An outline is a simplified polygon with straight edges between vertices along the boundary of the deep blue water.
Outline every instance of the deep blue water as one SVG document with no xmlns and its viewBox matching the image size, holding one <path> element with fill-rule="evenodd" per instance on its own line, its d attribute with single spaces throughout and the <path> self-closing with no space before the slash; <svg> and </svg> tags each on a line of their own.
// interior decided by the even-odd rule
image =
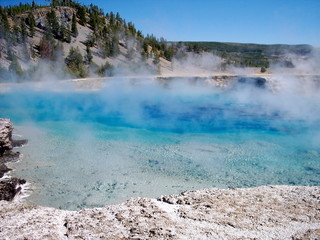
<svg viewBox="0 0 320 240">
<path fill-rule="evenodd" d="M 319 120 L 312 122 L 302 119 L 288 119 L 284 112 L 280 112 L 278 109 L 270 110 L 264 109 L 264 106 L 258 103 L 236 103 L 225 93 L 215 93 L 190 100 L 185 96 L 167 99 L 160 99 L 156 95 L 154 99 L 143 100 L 139 99 L 135 102 L 134 96 L 124 96 L 111 102 L 99 93 L 83 93 L 21 92 L 13 92 L 0 95 L 0 107 L 2 112 L 2 116 L 10 118 L 17 123 L 30 122 L 63 121 L 72 121 L 84 123 L 96 122 L 108 126 L 119 126 L 137 128 L 143 128 L 155 131 L 166 131 L 178 133 L 215 133 L 221 131 L 229 131 L 250 130 L 276 132 L 280 134 L 284 131 L 303 131 L 314 124 L 318 124 Z M 221 99 L 223 94 L 225 94 L 224 99 Z"/>
<path fill-rule="evenodd" d="M 16 133 L 30 140 L 28 145 L 19 150 L 24 154 L 23 160 L 15 166 L 17 170 L 13 173 L 29 180 L 34 188 L 30 200 L 39 204 L 70 209 L 102 205 L 119 202 L 133 196 L 147 196 L 154 197 L 164 194 L 207 187 L 249 187 L 269 184 L 320 185 L 320 117 L 319 94 L 308 95 L 289 92 L 274 94 L 263 88 L 234 89 L 222 91 L 213 87 L 191 86 L 184 84 L 167 88 L 152 84 L 138 86 L 111 84 L 98 91 L 76 91 L 72 90 L 50 91 L 49 89 L 38 91 L 28 88 L 15 89 L 0 95 L 0 109 L 1 117 L 11 118 L 16 127 Z"/>
</svg>

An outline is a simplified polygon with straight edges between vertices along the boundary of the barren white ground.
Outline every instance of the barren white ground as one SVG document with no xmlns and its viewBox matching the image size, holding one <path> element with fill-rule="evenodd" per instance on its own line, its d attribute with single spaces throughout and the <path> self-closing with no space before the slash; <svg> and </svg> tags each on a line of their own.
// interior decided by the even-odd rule
<svg viewBox="0 0 320 240">
<path fill-rule="evenodd" d="M 262 186 L 262 187 L 242 189 L 209 189 L 182 193 L 178 195 L 163 196 L 157 199 L 139 198 L 131 199 L 121 204 L 102 208 L 86 209 L 78 211 L 67 211 L 44 207 L 28 205 L 18 198 L 11 203 L 0 201 L 0 239 L 134 239 L 320 239 L 320 187 L 286 186 Z"/>
</svg>

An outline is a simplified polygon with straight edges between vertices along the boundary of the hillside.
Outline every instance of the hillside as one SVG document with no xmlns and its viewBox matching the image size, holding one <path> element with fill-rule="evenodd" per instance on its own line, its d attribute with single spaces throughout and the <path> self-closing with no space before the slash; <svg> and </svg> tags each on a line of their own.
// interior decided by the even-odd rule
<svg viewBox="0 0 320 240">
<path fill-rule="evenodd" d="M 173 47 L 164 40 L 160 41 L 152 35 L 143 36 L 142 32 L 137 30 L 132 22 L 128 23 L 117 14 L 111 12 L 106 14 L 95 5 L 83 6 L 71 1 L 57 5 L 52 3 L 51 6 L 23 5 L 7 8 L 0 8 L 0 71 L 2 80 L 16 77 L 28 79 L 41 75 L 48 74 L 48 71 L 56 73 L 59 68 L 58 78 L 114 75 L 119 71 L 123 74 L 129 74 L 136 71 L 155 74 L 160 71 L 161 66 L 167 67 L 173 55 Z"/>
<path fill-rule="evenodd" d="M 105 13 L 96 5 L 84 6 L 71 0 L 58 1 L 52 0 L 50 6 L 46 6 L 23 4 L 4 8 L 0 7 L 0 81 L 14 81 L 37 80 L 45 78 L 63 79 L 119 75 L 151 75 L 158 74 L 171 75 L 191 72 L 193 74 L 219 72 L 229 72 L 235 67 L 241 68 L 254 67 L 256 71 L 265 72 L 272 64 L 285 68 L 294 68 L 294 62 L 287 56 L 291 54 L 306 60 L 314 49 L 308 45 L 268 45 L 212 42 L 170 42 L 152 35 L 144 35 L 141 31 L 136 29 L 132 22 L 127 22 L 117 13 Z"/>
</svg>

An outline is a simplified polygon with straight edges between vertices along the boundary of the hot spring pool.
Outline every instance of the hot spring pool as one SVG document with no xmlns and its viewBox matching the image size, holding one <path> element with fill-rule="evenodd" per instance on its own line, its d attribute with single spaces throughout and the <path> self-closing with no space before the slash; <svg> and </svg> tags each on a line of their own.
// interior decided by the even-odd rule
<svg viewBox="0 0 320 240">
<path fill-rule="evenodd" d="M 15 170 L 12 174 L 28 180 L 31 184 L 32 192 L 28 200 L 37 204 L 65 209 L 75 209 L 102 206 L 121 202 L 131 197 L 153 197 L 190 190 L 214 187 L 249 187 L 273 184 L 304 185 L 320 185 L 320 117 L 319 94 L 314 92 L 307 94 L 294 90 L 271 93 L 267 90 L 248 86 L 223 90 L 203 84 L 174 83 L 163 86 L 151 81 L 143 81 L 130 84 L 124 81 L 106 82 L 105 87 L 98 91 L 77 91 L 65 88 L 55 92 L 48 88 L 36 89 L 29 87 L 16 88 L 0 94 L 0 107 L 1 117 L 11 118 L 15 126 L 15 135 L 21 135 L 29 140 L 28 145 L 17 150 L 23 153 L 23 159 L 18 163 L 14 163 Z"/>
</svg>

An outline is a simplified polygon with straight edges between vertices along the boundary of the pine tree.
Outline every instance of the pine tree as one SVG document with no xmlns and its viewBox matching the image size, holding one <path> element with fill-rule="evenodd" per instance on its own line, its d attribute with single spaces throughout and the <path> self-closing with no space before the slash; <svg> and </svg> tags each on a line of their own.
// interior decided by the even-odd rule
<svg viewBox="0 0 320 240">
<path fill-rule="evenodd" d="M 108 54 L 112 57 L 114 57 L 118 56 L 119 52 L 120 52 L 119 45 L 119 39 L 115 36 L 114 36 L 111 41 L 110 44 L 110 54 Z"/>
<path fill-rule="evenodd" d="M 64 24 L 64 22 L 62 22 L 59 28 L 59 34 L 60 40 L 65 41 L 66 41 L 67 34 L 67 30 Z"/>
<path fill-rule="evenodd" d="M 137 32 L 137 37 L 139 38 L 143 38 L 143 35 L 141 31 L 139 29 Z"/>
<path fill-rule="evenodd" d="M 116 20 L 121 23 L 122 23 L 122 17 L 121 19 L 120 15 L 118 11 L 116 14 Z"/>
<path fill-rule="evenodd" d="M 16 25 L 14 25 L 13 28 L 13 33 L 12 37 L 13 36 L 12 40 L 12 44 L 15 45 L 16 45 L 16 44 L 21 42 L 21 33 L 20 28 Z"/>
<path fill-rule="evenodd" d="M 165 47 L 164 54 L 163 54 L 165 58 L 169 61 L 171 61 L 174 55 L 174 47 L 170 46 L 171 47 Z"/>
<path fill-rule="evenodd" d="M 86 22 L 86 8 L 84 6 L 80 6 L 77 10 L 77 15 L 79 19 L 79 23 L 83 26 L 85 26 Z"/>
<path fill-rule="evenodd" d="M 73 37 L 77 37 L 78 36 L 78 32 L 77 25 L 76 15 L 73 13 L 72 19 L 71 32 Z"/>
<path fill-rule="evenodd" d="M 157 65 L 161 62 L 160 61 L 158 54 L 155 54 L 154 57 L 153 62 L 156 66 Z"/>
<path fill-rule="evenodd" d="M 92 62 L 93 57 L 89 46 L 86 46 L 86 58 L 85 56 L 86 62 L 87 64 L 91 64 Z"/>
<path fill-rule="evenodd" d="M 99 17 L 97 12 L 95 11 L 91 11 L 90 14 L 89 19 L 89 23 L 94 32 L 96 32 L 98 28 L 99 22 Z"/>
<path fill-rule="evenodd" d="M 110 12 L 109 19 L 109 23 L 112 27 L 115 23 L 115 19 L 114 14 L 113 12 Z"/>
<path fill-rule="evenodd" d="M 111 47 L 110 46 L 111 44 L 109 40 L 107 40 L 104 46 L 104 49 L 103 58 L 109 57 L 110 55 L 110 49 Z"/>
<path fill-rule="evenodd" d="M 68 43 L 72 42 L 71 41 L 71 34 L 70 25 L 68 25 L 66 32 L 65 41 Z"/>
<path fill-rule="evenodd" d="M 105 38 L 109 35 L 110 32 L 108 27 L 105 25 L 102 30 L 102 37 Z"/>
<path fill-rule="evenodd" d="M 15 56 L 13 53 L 11 48 L 8 48 L 7 51 L 7 60 L 12 61 L 13 61 L 13 60 Z"/>
<path fill-rule="evenodd" d="M 9 66 L 9 71 L 18 75 L 18 76 L 22 76 L 24 73 L 21 67 L 21 66 L 18 61 L 16 56 L 15 55 L 10 65 Z"/>
<path fill-rule="evenodd" d="M 112 76 L 113 74 L 113 67 L 107 60 L 106 63 L 98 68 L 96 72 L 98 75 L 102 77 L 107 76 Z"/>
<path fill-rule="evenodd" d="M 30 11 L 28 14 L 28 16 L 26 20 L 27 25 L 29 25 L 29 28 L 30 36 L 33 37 L 35 33 L 35 24 L 36 24 L 34 16 Z"/>
<path fill-rule="evenodd" d="M 10 27 L 7 14 L 3 11 L 0 16 L 0 38 L 2 38 L 3 36 L 3 38 L 8 40 L 10 37 Z"/>
<path fill-rule="evenodd" d="M 39 46 L 39 50 L 40 56 L 41 58 L 51 60 L 53 57 L 53 52 L 54 48 L 53 45 L 53 41 L 54 40 L 50 39 L 50 35 L 47 35 L 43 36 L 40 42 Z"/>
<path fill-rule="evenodd" d="M 27 29 L 26 25 L 24 21 L 21 21 L 20 27 L 21 33 L 21 38 L 22 42 L 26 42 L 25 41 L 27 37 Z"/>
<path fill-rule="evenodd" d="M 55 37 L 59 37 L 59 31 L 60 27 L 57 19 L 56 14 L 54 10 L 51 10 L 51 11 L 47 13 L 46 17 L 47 21 L 47 26 L 49 30 Z"/>
<path fill-rule="evenodd" d="M 134 37 L 136 34 L 136 29 L 133 23 L 132 22 L 128 22 L 128 30 Z"/>
<path fill-rule="evenodd" d="M 65 58 L 65 62 L 70 72 L 75 75 L 79 77 L 85 77 L 87 74 L 87 70 L 84 65 L 84 61 L 82 56 L 78 48 L 73 48 L 73 46 L 70 50 L 68 55 L 66 59 Z"/>
</svg>

